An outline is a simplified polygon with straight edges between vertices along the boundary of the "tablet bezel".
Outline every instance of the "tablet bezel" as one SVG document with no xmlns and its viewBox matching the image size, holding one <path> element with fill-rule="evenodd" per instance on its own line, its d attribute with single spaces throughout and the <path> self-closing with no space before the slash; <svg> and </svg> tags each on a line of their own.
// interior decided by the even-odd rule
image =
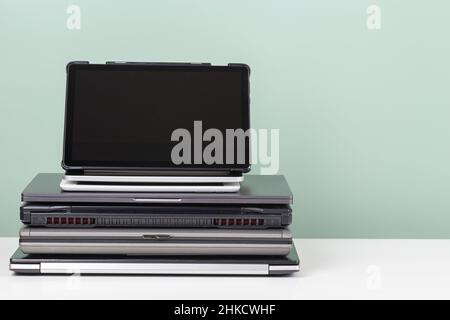
<svg viewBox="0 0 450 320">
<path fill-rule="evenodd" d="M 243 127 L 244 131 L 250 128 L 250 116 L 249 112 L 250 96 L 249 81 L 250 70 L 249 66 L 244 64 L 230 64 L 226 66 L 212 66 L 208 64 L 176 63 L 121 63 L 91 64 L 87 62 L 70 62 L 67 66 L 66 99 L 62 168 L 70 172 L 88 170 L 97 170 L 120 171 L 126 170 L 159 171 L 215 171 L 238 172 L 248 172 L 250 169 L 250 140 L 246 144 L 246 163 L 229 165 L 225 164 L 214 164 L 210 165 L 204 164 L 176 165 L 172 163 L 151 162 L 153 163 L 134 161 L 136 162 L 120 162 L 92 161 L 88 160 L 82 161 L 75 161 L 71 159 L 72 134 L 75 82 L 76 72 L 80 70 L 159 70 L 164 69 L 180 71 L 206 71 L 210 72 L 221 71 L 240 72 L 242 77 L 242 103 L 243 107 L 242 111 Z"/>
</svg>

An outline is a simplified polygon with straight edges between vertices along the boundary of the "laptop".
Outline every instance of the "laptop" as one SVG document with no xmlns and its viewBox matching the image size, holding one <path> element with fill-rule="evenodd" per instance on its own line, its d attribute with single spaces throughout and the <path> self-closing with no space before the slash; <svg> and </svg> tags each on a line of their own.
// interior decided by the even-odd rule
<svg viewBox="0 0 450 320">
<path fill-rule="evenodd" d="M 20 217 L 23 224 L 35 227 L 62 228 L 85 228 L 106 227 L 113 228 L 117 227 L 126 228 L 134 227 L 169 228 L 211 228 L 254 229 L 279 228 L 288 226 L 292 220 L 292 208 L 288 205 L 257 205 L 211 205 L 189 204 L 181 205 L 159 204 L 139 204 L 133 205 L 129 204 L 87 203 L 76 204 L 68 203 L 23 203 L 20 209 Z"/>
<path fill-rule="evenodd" d="M 187 228 L 182 229 L 146 228 L 89 228 L 85 229 L 75 228 L 53 228 L 25 227 L 21 229 L 19 247 L 23 253 L 32 254 L 77 254 L 84 255 L 88 254 L 99 255 L 175 255 L 179 256 L 192 255 L 286 255 L 290 252 L 292 245 L 292 234 L 287 228 L 281 229 L 244 230 L 240 229 L 209 229 Z"/>
<path fill-rule="evenodd" d="M 299 271 L 299 258 L 294 245 L 287 256 L 188 256 L 184 257 L 170 256 L 140 256 L 106 255 L 99 256 L 85 255 L 49 255 L 27 254 L 18 249 L 10 259 L 10 270 L 18 274 L 83 274 L 120 275 L 247 275 L 288 275 Z"/>
<path fill-rule="evenodd" d="M 250 68 L 243 64 L 231 64 L 224 66 L 213 66 L 207 63 L 145 63 L 111 62 L 104 64 L 92 64 L 88 62 L 72 62 L 67 65 L 67 85 L 63 157 L 62 165 L 66 172 L 59 186 L 66 191 L 87 191 L 126 192 L 130 191 L 153 192 L 236 192 L 243 178 L 242 174 L 250 170 L 250 152 L 249 82 Z"/>
<path fill-rule="evenodd" d="M 136 204 L 171 204 L 175 205 L 188 204 L 219 204 L 272 205 L 276 204 L 291 205 L 293 201 L 293 196 L 289 186 L 284 176 L 280 175 L 246 175 L 245 180 L 241 184 L 239 191 L 231 193 L 180 193 L 136 192 L 66 192 L 62 190 L 59 185 L 63 175 L 58 173 L 40 173 L 35 176 L 22 193 L 22 201 L 32 203 L 102 203 L 115 204 L 119 203 Z"/>
</svg>

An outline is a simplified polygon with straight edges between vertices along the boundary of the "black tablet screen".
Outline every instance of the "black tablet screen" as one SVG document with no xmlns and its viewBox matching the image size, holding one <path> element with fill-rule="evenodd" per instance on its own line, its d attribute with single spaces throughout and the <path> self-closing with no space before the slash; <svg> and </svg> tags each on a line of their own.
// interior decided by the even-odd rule
<svg viewBox="0 0 450 320">
<path fill-rule="evenodd" d="M 244 67 L 124 65 L 92 65 L 74 64 L 69 67 L 68 77 L 64 160 L 65 166 L 97 167 L 174 167 L 171 151 L 180 140 L 171 141 L 174 130 L 181 128 L 188 130 L 191 135 L 192 161 L 175 165 L 180 167 L 248 168 L 248 156 L 245 163 L 226 163 L 226 147 L 223 148 L 223 160 L 215 163 L 194 162 L 194 144 L 201 142 L 201 149 L 210 143 L 203 140 L 203 136 L 195 135 L 194 124 L 198 127 L 201 123 L 201 134 L 211 128 L 218 129 L 223 135 L 225 144 L 226 129 L 241 129 L 245 130 L 249 129 L 248 69 Z"/>
</svg>

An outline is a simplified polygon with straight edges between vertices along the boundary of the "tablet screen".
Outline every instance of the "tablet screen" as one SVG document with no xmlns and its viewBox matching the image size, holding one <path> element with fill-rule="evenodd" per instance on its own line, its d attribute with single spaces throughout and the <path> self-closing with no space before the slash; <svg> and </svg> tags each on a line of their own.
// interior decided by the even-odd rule
<svg viewBox="0 0 450 320">
<path fill-rule="evenodd" d="M 249 141 L 245 141 L 245 159 L 244 163 L 238 159 L 238 143 L 235 143 L 233 156 L 227 155 L 230 149 L 226 145 L 227 130 L 249 129 L 249 72 L 246 66 L 156 65 L 112 64 L 108 65 L 82 64 L 71 64 L 68 69 L 64 155 L 63 163 L 65 167 L 109 167 L 113 168 L 126 167 L 153 168 L 229 168 L 244 169 L 249 167 L 248 145 Z M 217 133 L 222 133 L 222 148 L 218 143 L 212 153 L 214 161 L 206 159 L 205 149 L 212 142 L 219 140 Z M 204 134 L 209 129 L 215 129 L 213 137 Z M 174 163 L 174 147 L 179 156 Z M 182 133 L 190 133 L 189 139 L 178 130 Z M 198 152 L 205 156 L 200 159 Z"/>
</svg>

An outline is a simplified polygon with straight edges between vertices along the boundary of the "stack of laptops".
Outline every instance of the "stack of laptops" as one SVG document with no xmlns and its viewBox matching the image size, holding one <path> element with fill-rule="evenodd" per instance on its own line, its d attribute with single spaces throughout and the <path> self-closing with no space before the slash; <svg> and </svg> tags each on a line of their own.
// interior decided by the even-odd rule
<svg viewBox="0 0 450 320">
<path fill-rule="evenodd" d="M 66 174 L 50 173 L 38 174 L 22 193 L 21 220 L 25 225 L 20 232 L 20 247 L 11 258 L 10 269 L 18 273 L 65 274 L 69 273 L 94 274 L 250 274 L 259 275 L 288 274 L 299 270 L 299 261 L 288 226 L 292 220 L 292 194 L 284 176 L 242 175 L 250 170 L 248 134 L 242 142 L 236 134 L 233 146 L 216 144 L 211 152 L 211 144 L 226 136 L 228 130 L 249 130 L 249 68 L 244 65 L 212 66 L 208 64 L 111 63 L 101 65 L 77 62 L 68 64 L 68 74 L 63 165 Z"/>
<path fill-rule="evenodd" d="M 11 270 L 22 273 L 104 273 L 193 274 L 254 274 L 259 275 L 292 273 L 298 270 L 298 258 L 292 243 L 292 234 L 286 227 L 291 223 L 292 215 L 291 210 L 292 194 L 283 176 L 266 176 L 248 175 L 242 184 L 239 192 L 227 194 L 221 193 L 163 193 L 64 192 L 58 187 L 63 174 L 50 173 L 37 175 L 22 193 L 21 219 L 26 226 L 20 232 L 20 248 L 11 259 Z"/>
</svg>

